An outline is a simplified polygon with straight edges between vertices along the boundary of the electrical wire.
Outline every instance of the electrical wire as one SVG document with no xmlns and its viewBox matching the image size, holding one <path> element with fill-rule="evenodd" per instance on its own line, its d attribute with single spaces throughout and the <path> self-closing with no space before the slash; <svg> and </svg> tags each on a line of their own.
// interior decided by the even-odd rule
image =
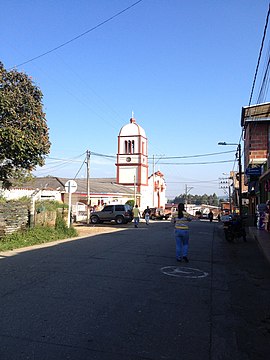
<svg viewBox="0 0 270 360">
<path fill-rule="evenodd" d="M 198 180 L 190 181 L 189 179 L 188 183 L 190 184 L 197 183 L 195 184 L 210 183 L 215 183 L 219 181 L 219 180 L 214 179 L 212 180 Z M 183 183 L 185 184 L 188 182 L 186 181 L 175 181 L 177 182 L 170 181 L 166 181 L 166 184 L 171 184 L 175 183 L 175 184 L 179 183 Z"/>
<path fill-rule="evenodd" d="M 269 75 L 270 59 L 269 52 L 268 54 L 268 58 L 264 74 L 261 86 L 259 92 L 257 103 L 258 104 L 263 103 L 265 99 L 267 91 L 268 91 L 269 81 Z"/>
<path fill-rule="evenodd" d="M 85 158 L 82 163 L 79 169 L 73 179 L 74 181 L 76 179 L 82 168 L 86 161 L 86 158 Z"/>
<path fill-rule="evenodd" d="M 45 160 L 54 160 L 52 166 L 48 165 L 48 167 L 46 164 L 45 168 L 40 167 L 39 169 L 35 170 L 35 171 L 40 173 L 44 173 L 48 172 L 53 171 L 56 169 L 58 170 L 70 165 L 72 163 L 76 163 L 81 162 L 82 161 L 76 160 L 86 154 L 84 152 L 84 154 L 78 155 L 71 159 L 61 159 L 47 156 Z"/>
<path fill-rule="evenodd" d="M 269 2 L 269 6 L 266 18 L 266 20 L 263 35 L 263 36 L 259 53 L 257 64 L 253 81 L 250 97 L 249 101 L 249 105 L 247 106 L 250 106 L 252 99 L 254 90 L 257 77 L 259 67 L 262 53 L 264 45 L 264 43 L 266 35 L 268 24 L 270 12 L 270 4 Z"/>
<path fill-rule="evenodd" d="M 116 159 L 116 155 L 108 155 L 97 153 L 91 151 L 91 155 L 99 156 L 100 157 L 111 158 Z"/>
<path fill-rule="evenodd" d="M 199 154 L 195 155 L 177 156 L 163 156 L 161 160 L 176 159 L 193 158 L 200 157 L 218 155 L 223 154 L 230 153 L 234 152 L 234 150 L 232 151 L 227 151 L 216 153 Z M 220 160 L 222 161 L 217 161 L 201 162 L 193 163 L 195 162 L 189 163 L 159 162 L 160 165 L 204 165 L 209 164 L 226 163 L 235 161 L 233 160 Z M 103 158 L 111 159 L 115 160 L 117 156 L 113 155 L 110 155 L 102 154 L 94 152 L 91 151 L 91 155 Z M 71 162 L 79 162 L 78 160 L 70 159 L 64 159 L 46 157 L 49 159 L 63 161 L 64 165 Z M 151 164 L 151 158 L 149 158 L 149 164 Z M 54 168 L 55 167 L 50 167 L 52 168 L 47 169 L 47 171 Z M 54 166 L 59 168 L 59 165 Z M 76 158 L 83 156 L 81 155 L 77 157 Z"/>
<path fill-rule="evenodd" d="M 194 155 L 176 156 L 163 156 L 158 160 L 180 159 L 188 158 L 192 158 L 201 157 L 218 155 L 230 153 L 234 153 L 236 151 L 234 150 L 229 150 L 231 151 L 226 151 L 213 153 L 199 154 Z M 97 153 L 91 151 L 91 154 L 97 156 L 103 157 L 116 159 L 116 156 L 114 155 L 109 155 Z M 149 163 L 151 163 L 151 155 L 149 158 Z M 159 164 L 163 164 L 161 163 L 159 162 Z"/>
<path fill-rule="evenodd" d="M 207 162 L 203 162 L 193 163 L 195 162 L 189 163 L 179 163 L 161 162 L 158 164 L 167 165 L 204 165 L 209 164 L 226 163 L 235 161 L 233 160 L 224 160 L 222 161 Z"/>
<path fill-rule="evenodd" d="M 133 7 L 137 5 L 144 0 L 139 0 L 134 3 L 117 13 L 109 18 L 105 20 L 93 27 L 73 38 L 63 43 L 52 49 L 45 52 L 26 61 L 22 63 L 18 64 L 11 68 L 12 69 L 16 68 L 31 62 L 51 53 L 65 46 L 78 39 L 95 30 L 100 27 L 129 10 Z"/>
<path fill-rule="evenodd" d="M 256 68 L 249 100 L 249 105 L 250 107 L 251 103 L 254 91 L 256 81 L 260 64 L 262 54 L 268 26 L 270 13 L 270 2 L 269 5 L 265 23 L 263 35 L 261 43 L 261 45 L 257 62 Z M 269 76 L 270 58 L 270 54 L 269 56 L 270 51 L 268 49 L 268 58 L 264 74 L 257 101 L 257 104 L 261 103 L 265 97 L 268 89 L 269 83 Z M 239 141 L 239 146 L 241 142 L 241 140 L 245 140 L 244 134 L 246 129 L 245 125 L 244 123 Z M 253 129 L 253 133 L 257 127 L 257 123 L 256 122 L 255 125 Z M 241 156 L 241 158 L 244 153 L 244 149 L 243 149 L 240 155 Z M 253 116 L 255 117 L 257 109 L 255 107 L 255 112 Z M 234 166 L 235 168 L 235 163 Z"/>
<path fill-rule="evenodd" d="M 234 152 L 234 150 L 229 150 L 231 151 L 226 151 L 213 153 L 201 154 L 195 155 L 179 156 L 162 156 L 159 160 L 162 158 L 163 160 L 166 159 L 166 160 L 169 159 L 177 159 L 192 158 L 201 157 L 217 155 L 223 154 L 230 153 Z"/>
</svg>

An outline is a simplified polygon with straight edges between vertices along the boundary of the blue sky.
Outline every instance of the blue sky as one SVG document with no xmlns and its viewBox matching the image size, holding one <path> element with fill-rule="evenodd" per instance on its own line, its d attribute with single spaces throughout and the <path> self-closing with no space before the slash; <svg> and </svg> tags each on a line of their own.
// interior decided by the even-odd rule
<svg viewBox="0 0 270 360">
<path fill-rule="evenodd" d="M 168 160 L 166 157 L 217 153 L 237 149 L 233 146 L 217 146 L 219 141 L 238 143 L 241 133 L 240 120 L 241 108 L 248 104 L 269 4 L 267 0 L 144 0 L 120 15 L 57 50 L 16 68 L 27 73 L 41 89 L 44 95 L 44 107 L 50 132 L 51 152 L 44 168 L 34 173 L 38 176 L 52 175 L 72 178 L 85 176 L 86 169 L 83 163 L 86 150 L 100 154 L 117 155 L 117 137 L 122 126 L 128 123 L 133 111 L 138 124 L 144 128 L 149 144 L 150 173 L 153 168 L 151 159 L 155 158 L 155 170 L 163 171 L 167 184 L 167 196 L 171 198 L 184 192 L 187 184 L 191 194 L 224 194 L 223 190 L 219 189 L 219 178 L 236 169 L 234 152 L 204 157 Z M 7 69 L 25 62 L 58 46 L 91 29 L 133 4 L 137 0 L 2 0 L 1 5 L 0 59 Z M 114 159 L 91 155 L 90 177 L 116 177 L 116 171 Z M 259 75 L 252 103 L 256 103 L 260 79 Z M 195 163 L 223 161 L 232 160 L 232 162 L 200 165 Z"/>
</svg>

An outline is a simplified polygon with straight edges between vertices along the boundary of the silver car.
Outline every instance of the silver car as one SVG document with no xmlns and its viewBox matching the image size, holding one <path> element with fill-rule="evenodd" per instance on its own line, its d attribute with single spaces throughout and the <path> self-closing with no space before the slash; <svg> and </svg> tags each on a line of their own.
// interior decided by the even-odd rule
<svg viewBox="0 0 270 360">
<path fill-rule="evenodd" d="M 113 205 L 106 205 L 101 211 L 93 212 L 90 217 L 91 223 L 94 224 L 102 223 L 106 221 L 107 222 L 115 221 L 118 224 L 124 224 L 132 221 L 133 218 L 132 211 L 131 207 L 128 205 L 119 204 L 115 204 Z"/>
</svg>

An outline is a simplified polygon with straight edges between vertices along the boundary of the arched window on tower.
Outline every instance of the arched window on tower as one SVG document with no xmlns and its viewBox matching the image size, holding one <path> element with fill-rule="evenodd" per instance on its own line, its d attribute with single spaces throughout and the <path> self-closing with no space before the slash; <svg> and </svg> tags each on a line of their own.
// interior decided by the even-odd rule
<svg viewBox="0 0 270 360">
<path fill-rule="evenodd" d="M 128 147 L 127 152 L 129 154 L 131 154 L 131 142 L 129 139 L 128 143 Z"/>
<path fill-rule="evenodd" d="M 128 143 L 129 142 L 125 141 L 125 149 L 124 150 L 125 154 L 128 154 Z"/>
<path fill-rule="evenodd" d="M 132 147 L 131 151 L 132 149 L 132 154 L 136 153 L 135 152 L 135 143 L 133 139 L 132 142 Z"/>
</svg>

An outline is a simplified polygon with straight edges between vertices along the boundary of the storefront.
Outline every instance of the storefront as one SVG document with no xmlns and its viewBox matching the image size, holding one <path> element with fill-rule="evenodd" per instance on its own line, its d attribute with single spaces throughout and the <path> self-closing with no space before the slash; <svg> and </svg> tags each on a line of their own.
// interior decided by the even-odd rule
<svg viewBox="0 0 270 360">
<path fill-rule="evenodd" d="M 268 199 L 269 201 L 270 199 L 270 169 L 269 169 L 262 175 L 261 175 L 259 179 L 260 193 L 259 203 L 266 203 Z"/>
</svg>

